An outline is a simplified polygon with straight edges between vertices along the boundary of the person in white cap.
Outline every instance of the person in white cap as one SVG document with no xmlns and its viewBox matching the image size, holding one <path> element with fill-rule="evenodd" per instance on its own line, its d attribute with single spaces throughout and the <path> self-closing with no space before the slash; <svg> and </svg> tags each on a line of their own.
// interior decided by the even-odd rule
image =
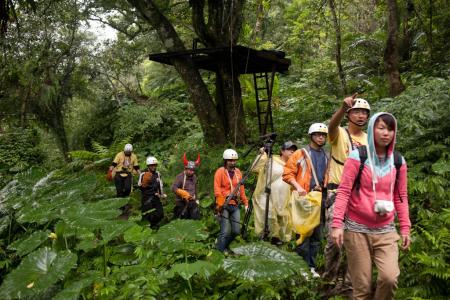
<svg viewBox="0 0 450 300">
<path fill-rule="evenodd" d="M 239 189 L 232 195 L 243 177 L 241 171 L 236 166 L 238 155 L 236 151 L 232 149 L 226 149 L 223 154 L 223 158 L 224 166 L 216 170 L 214 177 L 214 193 L 216 200 L 216 211 L 218 212 L 220 221 L 220 232 L 217 239 L 216 248 L 225 254 L 233 254 L 233 252 L 228 248 L 231 243 L 240 232 L 240 214 L 239 205 L 243 203 L 247 211 L 248 207 L 248 200 L 245 194 L 244 184 L 240 185 Z M 226 203 L 228 197 L 230 201 Z"/>
<path fill-rule="evenodd" d="M 112 173 L 112 177 L 114 178 L 114 182 L 116 187 L 116 197 L 128 197 L 131 192 L 133 173 L 140 173 L 137 157 L 133 152 L 133 146 L 130 144 L 126 144 L 123 151 L 119 152 L 115 157 L 109 169 Z M 128 204 L 122 207 L 123 213 L 127 213 L 130 208 Z"/>
<path fill-rule="evenodd" d="M 323 148 L 326 143 L 328 129 L 326 125 L 322 123 L 314 123 L 309 127 L 308 134 L 310 137 L 310 141 L 309 145 L 294 152 L 287 162 L 284 168 L 283 180 L 290 185 L 301 197 L 312 191 L 321 191 L 324 196 L 324 180 L 327 168 L 328 158 Z M 324 220 L 323 215 L 321 212 L 319 225 L 315 227 L 311 235 L 305 239 L 301 235 L 297 241 L 298 245 L 295 250 L 303 258 L 310 268 L 313 277 L 317 278 L 321 276 L 316 271 L 316 258 L 321 246 L 322 231 Z M 322 203 L 324 198 L 322 195 Z M 300 232 L 295 233 L 300 234 Z"/>
<path fill-rule="evenodd" d="M 325 249 L 325 269 L 323 278 L 329 282 L 335 283 L 339 282 L 338 277 L 339 274 L 345 274 L 342 282 L 342 286 L 336 286 L 335 293 L 351 293 L 352 287 L 350 275 L 347 271 L 347 265 L 343 251 L 332 242 L 330 235 L 330 225 L 332 220 L 337 189 L 340 183 L 344 167 L 344 164 L 351 151 L 362 145 L 367 145 L 367 135 L 363 130 L 369 119 L 371 109 L 369 103 L 365 100 L 361 98 L 357 98 L 358 94 L 356 93 L 344 99 L 340 108 L 335 112 L 330 121 L 328 128 L 328 139 L 331 145 L 330 156 L 330 163 L 327 183 L 326 218 L 328 230 L 327 243 Z M 341 127 L 340 125 L 345 116 L 348 120 L 348 124 L 347 128 Z"/>
<path fill-rule="evenodd" d="M 141 173 L 139 177 L 138 185 L 141 190 L 141 203 L 142 219 L 146 220 L 150 223 L 150 227 L 154 229 L 158 228 L 160 221 L 163 219 L 164 215 L 163 207 L 160 199 L 168 197 L 164 193 L 163 188 L 163 184 L 160 173 L 156 171 L 158 163 L 158 161 L 154 156 L 149 156 L 146 160 L 147 170 Z"/>
</svg>

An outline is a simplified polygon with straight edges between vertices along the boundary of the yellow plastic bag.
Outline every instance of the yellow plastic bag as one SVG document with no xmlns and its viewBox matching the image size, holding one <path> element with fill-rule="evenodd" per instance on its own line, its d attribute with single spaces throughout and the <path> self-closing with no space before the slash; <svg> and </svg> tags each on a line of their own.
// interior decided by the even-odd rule
<svg viewBox="0 0 450 300">
<path fill-rule="evenodd" d="M 318 191 L 313 191 L 309 192 L 306 196 L 300 196 L 295 190 L 291 194 L 290 208 L 293 228 L 296 233 L 300 235 L 300 238 L 296 241 L 297 245 L 302 244 L 306 238 L 312 235 L 314 228 L 320 224 L 320 219 L 321 205 L 322 193 Z"/>
</svg>

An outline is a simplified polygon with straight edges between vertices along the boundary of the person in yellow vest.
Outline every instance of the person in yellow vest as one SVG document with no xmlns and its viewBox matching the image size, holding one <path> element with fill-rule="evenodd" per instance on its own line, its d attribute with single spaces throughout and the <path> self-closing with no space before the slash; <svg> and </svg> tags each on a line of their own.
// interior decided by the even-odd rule
<svg viewBox="0 0 450 300">
<path fill-rule="evenodd" d="M 333 284 L 337 284 L 339 275 L 343 273 L 342 285 L 334 287 L 337 293 L 350 293 L 352 289 L 350 274 L 347 271 L 347 265 L 343 251 L 332 240 L 330 234 L 330 226 L 333 216 L 335 198 L 337 189 L 341 180 L 345 162 L 352 150 L 362 145 L 367 145 L 367 134 L 362 130 L 368 121 L 370 113 L 370 106 L 368 102 L 361 98 L 357 98 L 357 92 L 353 95 L 345 98 L 340 108 L 335 112 L 330 121 L 328 128 L 328 139 L 331 146 L 330 155 L 330 161 L 327 184 L 326 217 L 328 231 L 327 236 L 327 241 L 325 249 L 325 269 L 323 275 L 323 279 Z M 347 128 L 339 126 L 346 115 L 348 120 L 348 124 Z"/>
<path fill-rule="evenodd" d="M 272 161 L 271 179 L 267 182 L 267 178 L 270 166 L 267 154 L 262 147 L 259 155 L 256 159 L 260 158 L 251 171 L 258 173 L 258 177 L 253 199 L 255 233 L 258 235 L 262 234 L 265 224 L 265 215 L 267 194 L 265 189 L 268 182 L 270 190 L 268 222 L 270 230 L 271 243 L 275 245 L 280 245 L 284 242 L 290 241 L 292 230 L 289 225 L 289 211 L 287 205 L 290 193 L 290 186 L 283 181 L 282 178 L 284 167 L 290 156 L 297 150 L 297 146 L 292 141 L 288 141 L 282 144 L 280 155 L 272 155 Z"/>
<path fill-rule="evenodd" d="M 140 171 L 138 163 L 137 156 L 132 152 L 134 147 L 130 144 L 126 144 L 123 151 L 119 152 L 115 157 L 110 167 L 108 168 L 112 171 L 112 175 L 116 188 L 116 197 L 127 197 L 130 195 L 131 191 L 133 174 L 136 173 L 140 174 Z M 124 213 L 130 209 L 128 204 L 121 209 L 125 212 Z"/>
</svg>

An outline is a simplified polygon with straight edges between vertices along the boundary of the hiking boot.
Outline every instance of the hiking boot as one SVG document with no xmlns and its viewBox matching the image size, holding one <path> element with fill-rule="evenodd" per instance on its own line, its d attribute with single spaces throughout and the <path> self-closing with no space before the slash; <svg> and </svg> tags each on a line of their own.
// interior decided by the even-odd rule
<svg viewBox="0 0 450 300">
<path fill-rule="evenodd" d="M 276 237 L 272 237 L 271 240 L 271 244 L 274 245 L 279 246 L 283 245 L 283 243 L 280 239 Z"/>
<path fill-rule="evenodd" d="M 226 248 L 223 252 L 224 255 L 227 256 L 236 256 L 236 253 L 231 250 L 232 249 Z"/>
<path fill-rule="evenodd" d="M 320 274 L 317 273 L 314 267 L 313 266 L 310 270 L 312 274 L 312 277 L 315 278 L 320 278 Z"/>
</svg>

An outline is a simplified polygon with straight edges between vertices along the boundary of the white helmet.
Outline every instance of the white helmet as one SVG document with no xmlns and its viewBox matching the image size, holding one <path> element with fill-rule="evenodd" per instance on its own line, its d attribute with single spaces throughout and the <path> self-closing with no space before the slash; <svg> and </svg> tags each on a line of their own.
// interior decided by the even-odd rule
<svg viewBox="0 0 450 300">
<path fill-rule="evenodd" d="M 130 144 L 126 144 L 124 148 L 124 151 L 129 151 L 129 152 L 133 151 L 133 146 Z"/>
<path fill-rule="evenodd" d="M 364 99 L 360 98 L 356 98 L 354 103 L 352 107 L 348 108 L 347 111 L 348 112 L 353 109 L 366 109 L 370 113 L 371 108 L 370 107 L 369 103 Z"/>
<path fill-rule="evenodd" d="M 314 123 L 309 127 L 308 134 L 309 135 L 310 135 L 314 133 L 323 133 L 328 134 L 328 129 L 327 125 L 326 125 L 322 123 Z"/>
<path fill-rule="evenodd" d="M 151 156 L 149 156 L 148 158 L 147 156 L 146 163 L 148 165 L 157 165 L 158 163 L 157 159 L 155 157 Z"/>
<path fill-rule="evenodd" d="M 238 159 L 238 155 L 236 151 L 232 149 L 226 149 L 223 154 L 223 159 L 228 160 L 236 160 Z"/>
</svg>

